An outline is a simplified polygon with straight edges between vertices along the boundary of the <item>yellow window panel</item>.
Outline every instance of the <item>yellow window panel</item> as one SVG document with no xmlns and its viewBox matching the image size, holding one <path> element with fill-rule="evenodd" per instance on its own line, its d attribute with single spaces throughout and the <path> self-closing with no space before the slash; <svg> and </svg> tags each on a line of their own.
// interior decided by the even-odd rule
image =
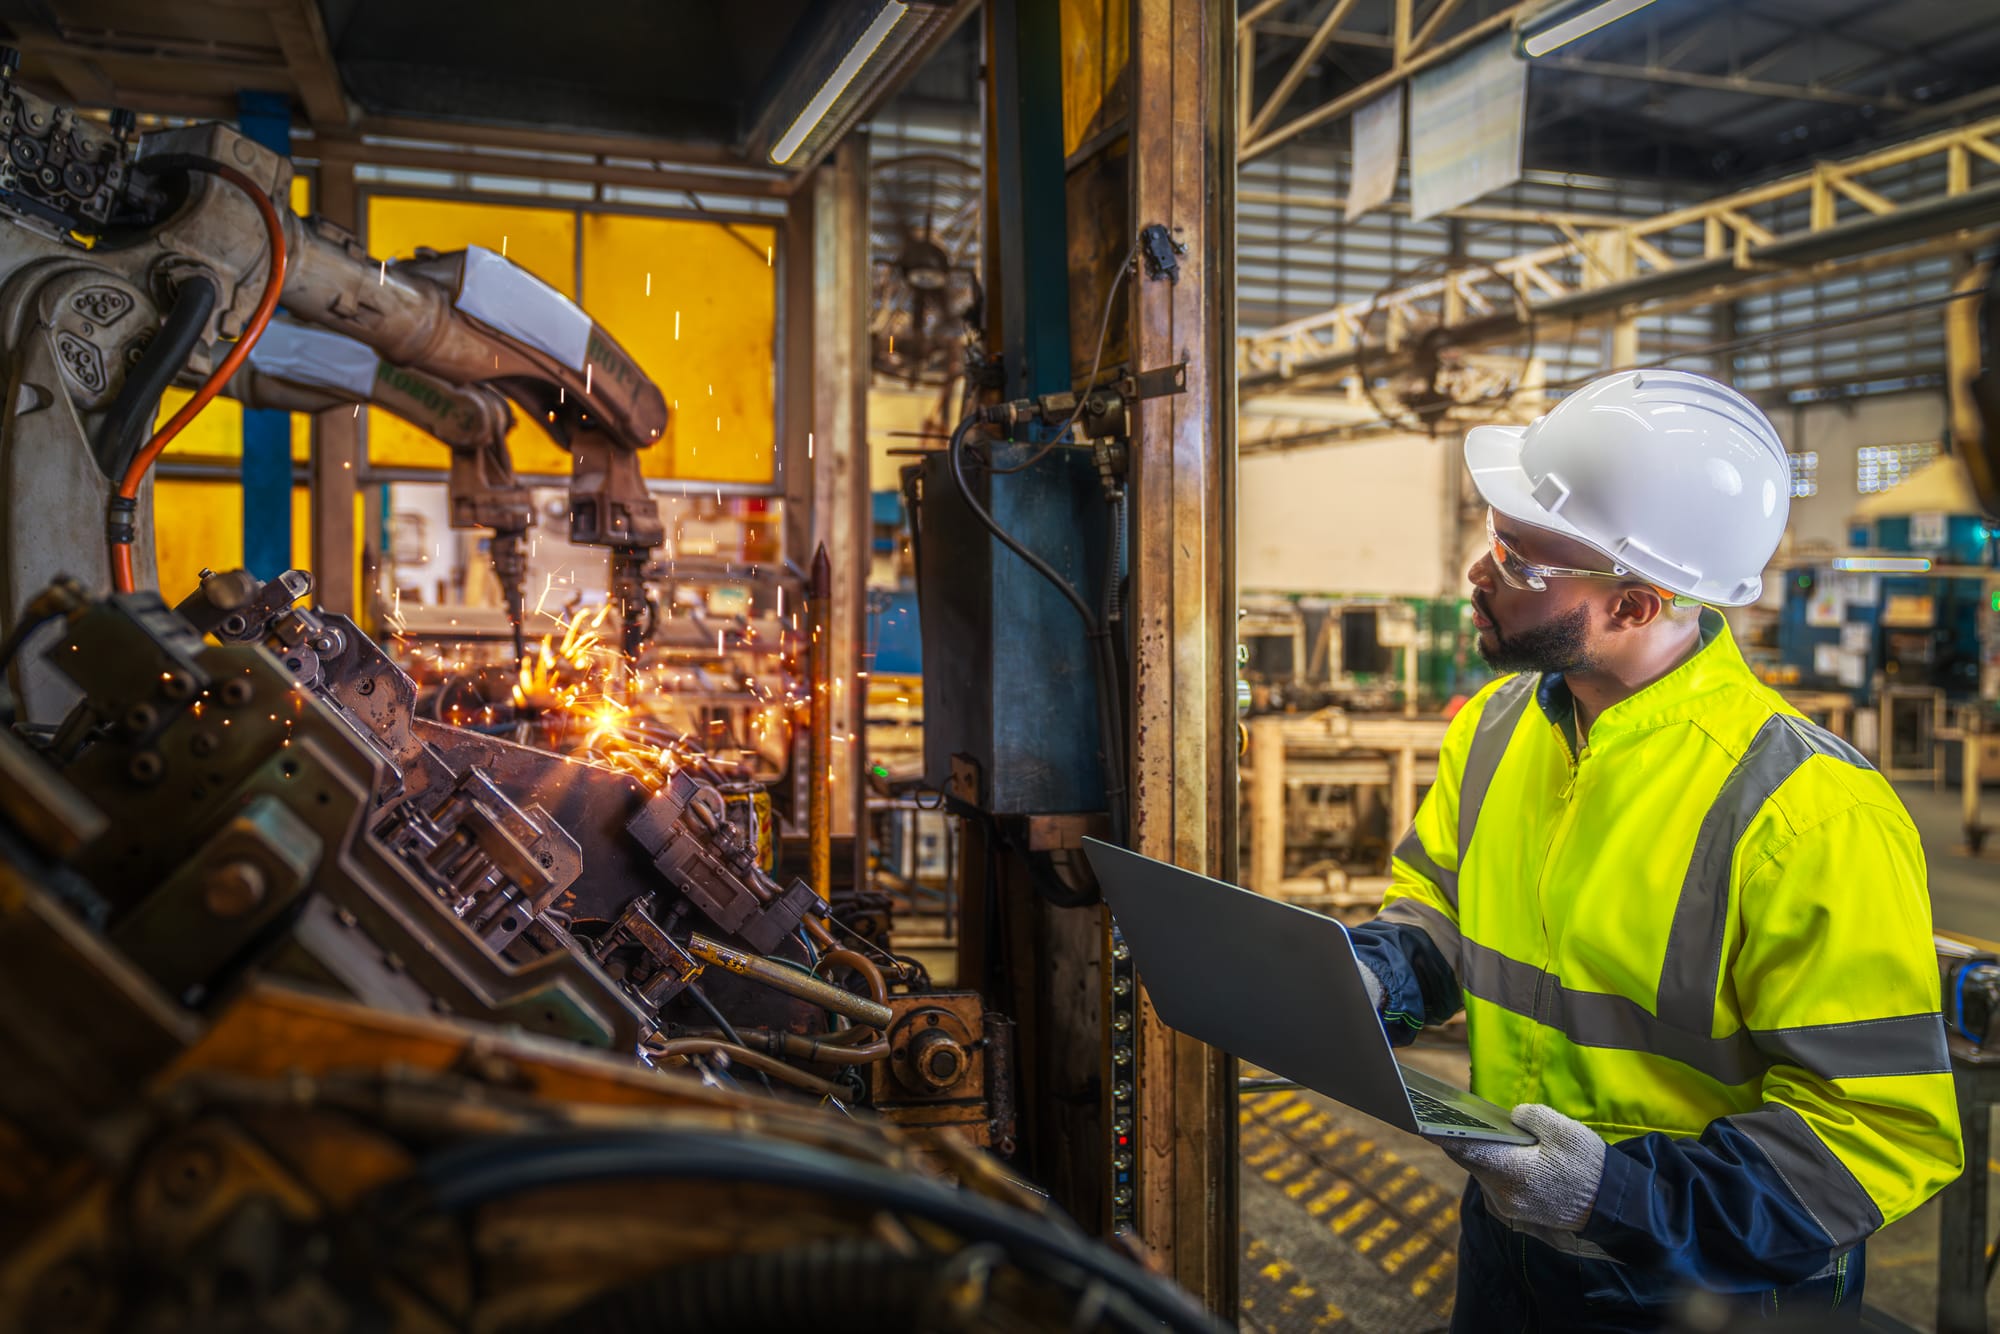
<svg viewBox="0 0 2000 1334">
<path fill-rule="evenodd" d="M 154 488 L 154 524 L 160 593 L 169 606 L 177 603 L 200 585 L 199 570 L 236 568 L 242 565 L 243 525 L 241 488 L 237 482 L 184 479 L 157 479 Z M 300 485 L 292 489 L 292 567 L 310 570 L 310 492 Z M 364 499 L 355 497 L 355 532 L 363 531 Z M 358 541 L 353 555 L 355 586 L 361 587 L 361 554 Z"/>
<path fill-rule="evenodd" d="M 209 461 L 240 460 L 242 453 L 242 406 L 234 400 L 218 396 L 169 444 L 162 457 Z M 310 446 L 310 416 L 294 412 L 291 416 L 291 456 L 294 462 L 308 461 Z M 192 396 L 193 391 L 169 387 L 163 395 L 155 424 L 155 430 L 164 425 Z"/>
<path fill-rule="evenodd" d="M 583 218 L 583 305 L 660 386 L 669 403 L 669 423 L 661 441 L 641 455 L 647 476 L 767 484 L 774 479 L 776 272 L 769 257 L 778 237 L 771 226 L 592 213 Z"/>
<path fill-rule="evenodd" d="M 367 241 L 370 253 L 382 259 L 410 258 L 420 245 L 445 253 L 476 244 L 502 254 L 567 296 L 576 296 L 576 214 L 571 210 L 376 195 L 368 200 Z M 368 457 L 373 466 L 446 469 L 449 459 L 447 447 L 426 433 L 386 412 L 369 410 Z M 507 438 L 517 472 L 569 475 L 570 457 L 541 427 L 516 410 L 516 424 Z"/>
<path fill-rule="evenodd" d="M 1130 0 L 1060 0 L 1059 21 L 1063 63 L 1062 84 L 1065 156 L 1073 153 L 1126 111 L 1130 91 L 1123 78 L 1129 62 Z"/>
</svg>

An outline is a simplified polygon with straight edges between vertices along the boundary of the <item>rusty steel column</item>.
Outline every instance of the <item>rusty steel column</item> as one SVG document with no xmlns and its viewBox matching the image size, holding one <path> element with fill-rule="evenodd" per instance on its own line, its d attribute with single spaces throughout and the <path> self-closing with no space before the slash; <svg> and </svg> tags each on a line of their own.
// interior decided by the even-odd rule
<svg viewBox="0 0 2000 1334">
<path fill-rule="evenodd" d="M 812 888 L 822 899 L 830 901 L 833 779 L 832 742 L 831 565 L 825 544 L 819 546 L 812 561 L 807 610 L 808 674 L 811 696 L 808 755 L 808 805 L 809 877 Z"/>
<path fill-rule="evenodd" d="M 1142 853 L 1233 881 L 1236 867 L 1234 498 L 1236 473 L 1234 320 L 1235 6 L 1222 0 L 1139 0 L 1133 6 L 1132 225 L 1163 225 L 1180 247 L 1176 280 L 1141 267 L 1130 287 L 1133 366 L 1143 371 L 1187 361 L 1187 393 L 1148 400 L 1139 407 L 1132 443 L 1132 707 L 1131 718 L 1133 846 Z M 1138 1230 L 1174 1276 L 1219 1315 L 1235 1318 L 1237 1289 L 1236 1097 L 1234 1060 L 1166 1027 L 1142 996 L 1140 1038 Z"/>
<path fill-rule="evenodd" d="M 361 538 L 356 521 L 360 474 L 365 464 L 363 424 L 357 411 L 343 407 L 314 414 L 311 422 L 309 476 L 310 519 L 309 558 L 315 582 L 314 603 L 326 610 L 360 619 L 361 590 L 356 585 L 357 546 Z M 315 212 L 359 236 L 361 230 L 352 158 L 330 157 L 322 160 L 313 183 Z"/>
<path fill-rule="evenodd" d="M 865 431 L 869 365 L 868 150 L 866 134 L 850 133 L 813 177 L 813 421 L 809 465 L 812 471 L 812 538 L 827 549 L 832 564 L 827 650 L 831 657 L 832 794 L 829 821 L 833 837 L 855 836 L 855 883 L 860 883 L 865 857 L 864 721 L 868 677 L 863 659 L 869 539 L 868 450 Z"/>
</svg>

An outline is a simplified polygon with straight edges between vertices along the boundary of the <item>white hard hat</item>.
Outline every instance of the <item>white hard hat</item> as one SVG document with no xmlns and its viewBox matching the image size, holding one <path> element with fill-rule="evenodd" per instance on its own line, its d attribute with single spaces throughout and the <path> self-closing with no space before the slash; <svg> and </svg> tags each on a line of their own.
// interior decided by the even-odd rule
<svg viewBox="0 0 2000 1334">
<path fill-rule="evenodd" d="M 1787 451 L 1767 417 L 1744 396 L 1708 377 L 1682 371 L 1647 369 L 1603 376 L 1571 395 L 1526 427 L 1490 425 L 1471 429 L 1465 439 L 1465 458 L 1479 492 L 1494 511 L 1519 522 L 1552 530 L 1583 543 L 1646 582 L 1703 603 L 1740 607 L 1760 597 L 1763 569 L 1777 548 L 1789 516 L 1790 466 Z"/>
</svg>

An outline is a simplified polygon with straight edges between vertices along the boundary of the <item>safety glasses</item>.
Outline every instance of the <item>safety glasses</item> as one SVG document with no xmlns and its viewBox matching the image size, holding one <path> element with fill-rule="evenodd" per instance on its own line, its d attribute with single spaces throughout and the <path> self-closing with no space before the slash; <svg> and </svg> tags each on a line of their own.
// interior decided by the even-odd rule
<svg viewBox="0 0 2000 1334">
<path fill-rule="evenodd" d="M 1621 566 L 1609 571 L 1581 569 L 1533 563 L 1522 558 L 1496 531 L 1494 511 L 1489 508 L 1486 520 L 1486 528 L 1490 551 L 1496 569 L 1503 581 L 1512 587 L 1523 591 L 1546 592 L 1548 578 L 1592 578 L 1630 581 L 1635 575 Z"/>
</svg>

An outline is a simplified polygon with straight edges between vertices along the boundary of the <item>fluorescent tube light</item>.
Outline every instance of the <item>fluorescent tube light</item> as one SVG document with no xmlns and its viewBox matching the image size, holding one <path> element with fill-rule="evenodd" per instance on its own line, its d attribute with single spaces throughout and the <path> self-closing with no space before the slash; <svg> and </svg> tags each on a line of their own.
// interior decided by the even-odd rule
<svg viewBox="0 0 2000 1334">
<path fill-rule="evenodd" d="M 1539 17 L 1523 24 L 1521 48 L 1523 54 L 1530 58 L 1543 56 L 1649 5 L 1654 0 L 1600 0 L 1580 7 L 1559 5 L 1544 13 L 1560 13 L 1553 23 Z"/>
<path fill-rule="evenodd" d="M 1842 572 L 1869 573 L 1927 573 L 1934 567 L 1931 558 L 1909 557 L 1870 556 L 1866 557 L 1836 557 L 1831 563 L 1834 570 Z"/>
<path fill-rule="evenodd" d="M 835 69 L 780 137 L 770 154 L 772 163 L 782 165 L 789 161 L 880 46 L 890 31 L 910 8 L 899 0 L 890 0 L 849 50 Z"/>
</svg>

